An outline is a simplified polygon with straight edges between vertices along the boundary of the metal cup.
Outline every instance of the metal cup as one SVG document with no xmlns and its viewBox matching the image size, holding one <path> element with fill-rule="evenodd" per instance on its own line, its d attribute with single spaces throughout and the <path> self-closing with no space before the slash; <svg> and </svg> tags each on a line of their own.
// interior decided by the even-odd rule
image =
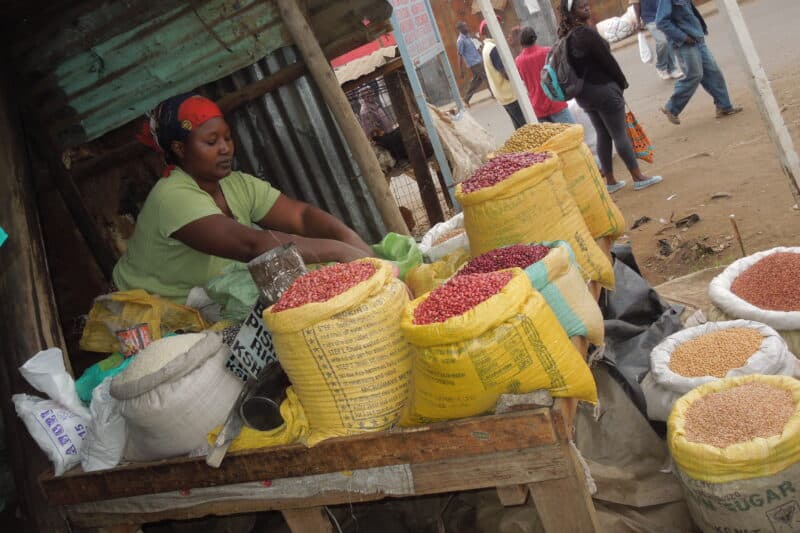
<svg viewBox="0 0 800 533">
<path fill-rule="evenodd" d="M 239 408 L 239 414 L 244 424 L 253 429 L 263 431 L 274 429 L 285 423 L 280 413 L 280 405 L 286 397 L 286 389 L 290 384 L 288 378 L 278 362 L 271 362 L 262 370 L 260 379 L 242 401 Z"/>
</svg>

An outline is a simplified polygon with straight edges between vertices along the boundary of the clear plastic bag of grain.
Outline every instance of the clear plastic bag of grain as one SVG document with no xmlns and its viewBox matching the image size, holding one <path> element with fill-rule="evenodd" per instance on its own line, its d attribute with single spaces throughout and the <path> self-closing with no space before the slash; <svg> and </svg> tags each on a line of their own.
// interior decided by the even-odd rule
<svg viewBox="0 0 800 533">
<path fill-rule="evenodd" d="M 700 386 L 681 398 L 676 404 L 668 422 L 668 443 L 693 521 L 706 533 L 732 531 L 795 532 L 800 524 L 800 505 L 797 492 L 800 484 L 800 381 L 787 376 L 750 375 L 719 380 Z"/>
<path fill-rule="evenodd" d="M 723 378 L 755 374 L 800 376 L 800 363 L 788 349 L 785 342 L 775 330 L 758 322 L 743 320 L 721 322 L 711 322 L 677 332 L 669 336 L 652 350 L 650 358 L 651 371 L 642 382 L 642 389 L 646 399 L 648 419 L 666 421 L 675 402 L 682 396 L 698 386 Z"/>
<path fill-rule="evenodd" d="M 709 296 L 713 306 L 706 312 L 711 320 L 722 320 L 741 319 L 757 321 L 772 327 L 782 336 L 793 353 L 800 353 L 800 247 L 776 247 L 739 259 L 730 265 L 719 275 L 713 279 L 709 287 Z"/>
</svg>

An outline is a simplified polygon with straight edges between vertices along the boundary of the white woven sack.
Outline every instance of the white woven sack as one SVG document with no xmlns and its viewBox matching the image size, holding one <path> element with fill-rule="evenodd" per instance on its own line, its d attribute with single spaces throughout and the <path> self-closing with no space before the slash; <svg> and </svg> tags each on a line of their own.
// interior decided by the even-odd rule
<svg viewBox="0 0 800 533">
<path fill-rule="evenodd" d="M 779 311 L 763 310 L 744 300 L 731 292 L 731 286 L 738 276 L 763 258 L 776 253 L 795 253 L 800 254 L 800 247 L 776 247 L 738 260 L 729 265 L 723 272 L 713 279 L 709 287 L 709 295 L 712 303 L 727 315 L 732 317 L 761 322 L 779 331 L 788 330 L 800 330 L 800 311 L 787 312 Z"/>
<path fill-rule="evenodd" d="M 120 412 L 126 421 L 128 434 L 124 458 L 134 461 L 146 461 L 184 455 L 205 446 L 208 432 L 225 421 L 242 388 L 242 382 L 225 369 L 225 364 L 231 352 L 218 333 L 208 332 L 164 338 L 155 342 L 137 355 L 135 360 L 121 373 L 113 378 L 110 391 L 112 396 L 119 400 Z"/>
<path fill-rule="evenodd" d="M 698 337 L 724 329 L 735 328 L 757 329 L 763 338 L 760 348 L 749 358 L 744 366 L 729 370 L 725 377 L 733 377 L 754 374 L 800 376 L 800 363 L 789 350 L 785 342 L 775 330 L 758 322 L 743 320 L 734 320 L 725 322 L 711 322 L 677 332 L 669 336 L 652 350 L 650 358 L 651 372 L 642 383 L 642 389 L 646 399 L 648 419 L 666 421 L 672 409 L 673 404 L 682 396 L 698 386 L 719 379 L 713 376 L 693 377 L 682 376 L 672 371 L 669 367 L 671 355 L 681 344 Z"/>
<path fill-rule="evenodd" d="M 466 232 L 459 235 L 434 246 L 433 243 L 440 237 L 450 231 L 464 228 L 463 212 L 458 214 L 446 221 L 438 223 L 425 234 L 422 239 L 419 247 L 423 255 L 433 262 L 437 261 L 449 254 L 460 249 L 464 249 L 469 251 L 469 241 Z"/>
</svg>

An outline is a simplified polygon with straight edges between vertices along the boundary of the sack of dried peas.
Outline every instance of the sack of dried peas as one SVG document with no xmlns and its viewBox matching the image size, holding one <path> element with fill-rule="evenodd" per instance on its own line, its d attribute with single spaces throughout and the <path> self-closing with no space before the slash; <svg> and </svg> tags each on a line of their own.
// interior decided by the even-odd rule
<svg viewBox="0 0 800 533">
<path fill-rule="evenodd" d="M 409 299 L 404 284 L 393 276 L 390 263 L 375 259 L 364 259 L 349 263 L 332 265 L 309 273 L 297 279 L 275 304 L 263 312 L 265 325 L 272 333 L 276 353 L 304 409 L 309 425 L 307 444 L 311 446 L 327 438 L 386 429 L 395 423 L 407 398 L 411 361 L 408 345 L 400 329 L 400 318 Z"/>
<path fill-rule="evenodd" d="M 751 255 L 733 262 L 719 275 L 713 279 L 709 287 L 709 296 L 713 305 L 707 314 L 711 320 L 719 321 L 737 319 L 751 320 L 763 323 L 773 328 L 783 337 L 792 353 L 800 355 L 800 247 L 778 247 Z"/>
<path fill-rule="evenodd" d="M 568 243 L 560 241 L 537 244 L 518 244 L 489 251 L 473 259 L 463 266 L 457 274 L 488 272 L 515 267 L 523 268 L 533 286 L 545 299 L 557 317 L 568 336 L 583 336 L 596 346 L 602 345 L 604 338 L 604 325 L 602 313 L 597 302 L 590 292 L 578 269 L 574 255 Z"/>
<path fill-rule="evenodd" d="M 515 131 L 498 153 L 551 151 L 556 153 L 561 161 L 565 181 L 593 237 L 620 236 L 625 229 L 624 217 L 607 191 L 605 181 L 601 175 L 591 152 L 584 141 L 584 128 L 580 125 L 552 124 L 543 123 L 527 125 Z"/>
<path fill-rule="evenodd" d="M 450 219 L 446 221 L 438 223 L 425 234 L 420 242 L 419 247 L 425 257 L 434 262 L 439 260 L 450 254 L 459 250 L 469 250 L 469 241 L 464 228 L 463 213 L 459 213 Z"/>
<path fill-rule="evenodd" d="M 800 488 L 800 405 L 800 381 L 786 376 L 749 375 L 715 381 L 698 387 L 677 401 L 668 421 L 668 443 L 691 515 L 697 525 L 706 533 L 745 531 L 776 532 L 795 532 L 800 526 L 800 504 L 797 499 Z"/>
<path fill-rule="evenodd" d="M 507 154 L 496 157 L 483 166 L 470 178 L 457 185 L 455 194 L 463 208 L 465 227 L 469 237 L 471 253 L 476 256 L 493 249 L 512 244 L 562 240 L 568 242 L 574 252 L 584 278 L 597 281 L 606 288 L 614 289 L 614 274 L 610 261 L 593 239 L 564 181 L 559 158 L 553 152 Z"/>
<path fill-rule="evenodd" d="M 666 421 L 675 402 L 682 396 L 698 386 L 724 378 L 754 374 L 800 376 L 800 363 L 788 349 L 784 341 L 775 330 L 760 323 L 743 320 L 722 322 L 712 322 L 680 331 L 669 336 L 652 350 L 650 358 L 651 371 L 641 384 L 647 405 L 647 416 L 652 420 Z"/>
<path fill-rule="evenodd" d="M 516 268 L 491 273 L 456 276 L 439 288 L 411 302 L 403 313 L 402 330 L 412 349 L 413 358 L 412 385 L 407 406 L 401 418 L 401 425 L 407 426 L 484 414 L 492 411 L 501 394 L 530 392 L 537 389 L 547 389 L 555 397 L 572 397 L 592 402 L 597 402 L 597 392 L 593 377 L 585 361 L 566 335 L 552 311 L 521 269 Z"/>
</svg>

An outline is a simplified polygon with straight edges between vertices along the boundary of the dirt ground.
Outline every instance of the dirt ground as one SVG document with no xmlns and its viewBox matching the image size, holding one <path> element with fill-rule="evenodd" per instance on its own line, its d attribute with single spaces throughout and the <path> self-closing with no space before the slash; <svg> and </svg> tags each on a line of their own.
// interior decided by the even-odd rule
<svg viewBox="0 0 800 533">
<path fill-rule="evenodd" d="M 733 101 L 745 107 L 744 113 L 731 117 L 716 120 L 712 99 L 700 88 L 682 114 L 680 127 L 667 122 L 658 109 L 672 93 L 672 83 L 657 78 L 653 64 L 641 64 L 637 46 L 621 47 L 614 52 L 632 86 L 625 92 L 628 103 L 644 126 L 657 152 L 654 165 L 641 164 L 646 174 L 662 174 L 665 182 L 650 189 L 634 192 L 621 161 L 615 158 L 615 174 L 630 185 L 613 196 L 628 220 L 629 230 L 621 240 L 630 241 L 646 277 L 655 284 L 707 267 L 727 264 L 741 255 L 730 221 L 730 215 L 735 214 L 747 254 L 776 246 L 800 245 L 800 211 L 795 210 L 787 179 L 782 171 L 762 118 L 752 97 L 746 76 L 735 55 L 730 26 L 721 14 L 711 12 L 707 17 L 710 33 L 708 44 L 725 74 Z M 740 4 L 796 146 L 800 145 L 800 54 L 791 22 L 800 19 L 800 3 L 795 0 L 751 0 Z M 472 107 L 476 116 L 501 141 L 510 129 L 500 108 L 490 112 L 494 102 L 488 101 Z M 692 214 L 699 215 L 699 222 L 687 229 L 675 229 L 670 222 Z M 633 221 L 648 216 L 650 221 L 630 230 Z M 723 198 L 711 199 L 717 193 L 726 193 Z"/>
</svg>

